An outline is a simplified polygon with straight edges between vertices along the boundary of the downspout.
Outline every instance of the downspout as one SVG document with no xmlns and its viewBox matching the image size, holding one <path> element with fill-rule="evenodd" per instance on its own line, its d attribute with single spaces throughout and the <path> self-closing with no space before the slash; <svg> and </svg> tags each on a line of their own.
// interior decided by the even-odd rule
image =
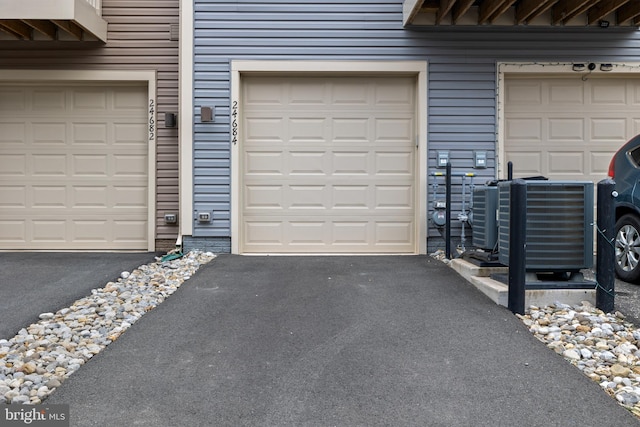
<svg viewBox="0 0 640 427">
<path fill-rule="evenodd" d="M 194 37 L 193 33 L 194 25 L 194 6 L 192 1 L 179 1 L 179 24 L 180 28 L 179 45 L 179 110 L 179 197 L 179 230 L 176 242 L 176 250 L 183 252 L 183 236 L 193 235 L 192 211 L 193 207 L 193 101 Z"/>
</svg>

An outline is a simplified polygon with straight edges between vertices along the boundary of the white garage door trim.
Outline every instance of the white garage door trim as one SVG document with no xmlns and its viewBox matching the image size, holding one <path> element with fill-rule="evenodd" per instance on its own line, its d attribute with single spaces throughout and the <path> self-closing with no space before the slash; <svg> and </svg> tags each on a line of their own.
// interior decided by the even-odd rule
<svg viewBox="0 0 640 427">
<path fill-rule="evenodd" d="M 506 124 L 505 111 L 506 101 L 505 97 L 506 79 L 510 76 L 518 76 L 529 75 L 533 77 L 549 77 L 553 75 L 564 76 L 571 75 L 588 77 L 592 74 L 601 77 L 605 76 L 618 77 L 640 77 L 640 63 L 605 63 L 612 66 L 610 71 L 601 70 L 602 62 L 594 62 L 596 68 L 590 72 L 587 67 L 589 63 L 576 61 L 563 63 L 499 63 L 497 81 L 497 120 L 498 124 L 497 153 L 497 169 L 496 173 L 498 178 L 506 178 L 507 174 L 506 155 Z M 574 64 L 583 64 L 586 68 L 581 71 L 574 71 Z"/>
<path fill-rule="evenodd" d="M 313 76 L 409 75 L 416 76 L 417 98 L 416 119 L 418 123 L 417 147 L 416 184 L 416 244 L 415 253 L 425 254 L 427 246 L 426 242 L 427 206 L 426 198 L 427 180 L 427 63 L 423 61 L 406 61 L 390 62 L 368 61 L 233 61 L 231 65 L 231 110 L 230 123 L 232 131 L 231 152 L 231 233 L 232 253 L 237 254 L 241 253 L 240 237 L 241 213 L 240 189 L 242 172 L 240 144 L 233 141 L 242 141 L 242 136 L 238 117 L 233 115 L 234 105 L 239 109 L 242 74 L 262 74 L 269 73 L 278 75 L 291 74 Z M 241 115 L 241 110 L 234 110 Z"/>
<path fill-rule="evenodd" d="M 0 84 L 14 83 L 59 82 L 63 85 L 75 82 L 93 82 L 107 85 L 120 82 L 137 82 L 147 84 L 149 113 L 148 160 L 148 196 L 147 201 L 148 205 L 147 214 L 147 251 L 155 251 L 155 214 L 156 192 L 155 188 L 156 178 L 156 138 L 157 134 L 156 121 L 156 72 L 143 70 L 127 71 L 91 70 L 87 71 L 81 70 L 0 70 Z"/>
</svg>

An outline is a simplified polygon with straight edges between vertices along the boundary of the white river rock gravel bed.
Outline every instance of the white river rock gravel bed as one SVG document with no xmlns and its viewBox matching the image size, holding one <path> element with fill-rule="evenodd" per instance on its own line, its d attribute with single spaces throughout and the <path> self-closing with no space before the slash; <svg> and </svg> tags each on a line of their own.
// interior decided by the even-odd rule
<svg viewBox="0 0 640 427">
<path fill-rule="evenodd" d="M 524 315 L 517 315 L 537 339 L 575 366 L 594 381 L 598 382 L 604 391 L 637 416 L 640 416 L 640 331 L 632 324 L 626 321 L 622 312 L 605 313 L 584 301 L 582 305 L 572 306 L 558 303 L 544 307 L 531 306 Z"/>
<path fill-rule="evenodd" d="M 40 404 L 75 371 L 115 340 L 134 323 L 173 293 L 203 265 L 216 257 L 211 253 L 192 251 L 177 259 L 163 261 L 158 257 L 156 262 L 140 266 L 132 272 L 123 272 L 117 281 L 108 283 L 102 288 L 92 290 L 90 295 L 74 302 L 70 307 L 61 309 L 55 313 L 41 313 L 38 322 L 20 330 L 14 338 L 0 340 L 0 403 Z"/>
</svg>

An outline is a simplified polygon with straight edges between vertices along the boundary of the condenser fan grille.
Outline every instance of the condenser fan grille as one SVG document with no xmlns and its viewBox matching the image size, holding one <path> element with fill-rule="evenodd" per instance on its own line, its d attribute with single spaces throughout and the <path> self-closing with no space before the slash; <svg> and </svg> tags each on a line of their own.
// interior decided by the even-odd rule
<svg viewBox="0 0 640 427">
<path fill-rule="evenodd" d="M 526 270 L 536 272 L 555 272 L 576 271 L 593 266 L 593 182 L 538 181 L 526 182 L 527 205 L 526 210 Z M 498 222 L 499 258 L 501 263 L 508 264 L 509 252 L 510 182 L 499 183 L 498 206 L 499 217 Z"/>
<path fill-rule="evenodd" d="M 472 232 L 473 244 L 475 247 L 487 250 L 492 250 L 496 249 L 497 237 L 498 231 L 496 219 L 497 202 L 498 190 L 497 186 L 481 186 L 474 189 L 473 198 L 473 219 Z"/>
</svg>

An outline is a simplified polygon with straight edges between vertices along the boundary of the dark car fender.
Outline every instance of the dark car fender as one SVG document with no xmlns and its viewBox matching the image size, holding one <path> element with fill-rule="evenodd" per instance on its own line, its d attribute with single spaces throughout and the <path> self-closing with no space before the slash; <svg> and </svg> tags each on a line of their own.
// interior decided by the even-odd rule
<svg viewBox="0 0 640 427">
<path fill-rule="evenodd" d="M 621 217 L 626 214 L 632 213 L 640 218 L 640 209 L 632 203 L 627 201 L 616 201 L 616 205 L 615 209 L 616 215 L 616 221 Z"/>
</svg>

